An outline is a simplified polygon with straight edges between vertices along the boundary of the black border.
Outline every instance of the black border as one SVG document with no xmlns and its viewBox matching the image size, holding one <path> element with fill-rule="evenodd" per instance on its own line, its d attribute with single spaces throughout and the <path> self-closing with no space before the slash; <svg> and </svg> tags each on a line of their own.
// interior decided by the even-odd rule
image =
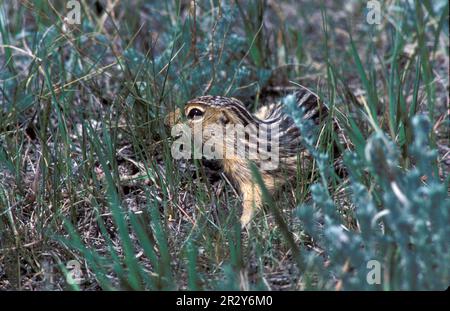
<svg viewBox="0 0 450 311">
<path fill-rule="evenodd" d="M 211 292 L 178 292 L 174 291 L 168 292 L 28 292 L 8 291 L 0 292 L 0 302 L 2 306 L 10 305 L 16 307 L 44 308 L 49 309 L 58 308 L 58 310 L 72 308 L 83 311 L 87 308 L 115 309 L 130 310 L 142 306 L 143 310 L 153 310 L 154 308 L 166 310 L 227 310 L 234 309 L 257 310 L 279 310 L 284 307 L 293 307 L 297 310 L 308 307 L 315 308 L 333 307 L 356 308 L 377 308 L 398 306 L 407 307 L 432 307 L 439 306 L 449 310 L 450 304 L 450 292 L 448 288 L 446 291 L 438 292 L 427 291 L 407 292 L 318 292 L 311 291 L 299 292 L 231 292 L 227 291 L 221 292 L 217 291 Z M 272 302 L 271 306 L 253 305 L 219 305 L 222 300 L 221 296 L 272 296 Z M 202 306 L 177 306 L 176 301 L 184 296 L 191 298 L 205 297 L 212 299 L 207 309 Z M 215 299 L 216 303 L 212 303 Z"/>
</svg>

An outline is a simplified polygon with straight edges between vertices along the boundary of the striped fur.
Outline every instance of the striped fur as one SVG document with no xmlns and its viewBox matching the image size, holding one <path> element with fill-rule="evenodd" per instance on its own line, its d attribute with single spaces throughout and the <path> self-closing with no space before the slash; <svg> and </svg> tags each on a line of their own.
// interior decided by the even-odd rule
<svg viewBox="0 0 450 311">
<path fill-rule="evenodd" d="M 279 167 L 273 170 L 261 171 L 263 180 L 270 193 L 275 193 L 282 185 L 288 182 L 290 177 L 296 176 L 298 156 L 302 159 L 308 157 L 301 145 L 301 133 L 290 116 L 286 114 L 282 102 L 278 102 L 261 108 L 256 114 L 250 113 L 238 99 L 219 96 L 201 96 L 187 102 L 183 115 L 188 116 L 190 109 L 200 109 L 204 114 L 202 123 L 204 127 L 212 123 L 232 124 L 253 125 L 255 129 L 247 135 L 257 135 L 257 130 L 264 126 L 268 128 L 269 140 L 272 141 L 277 138 L 279 142 Z M 243 201 L 243 211 L 241 219 L 242 226 L 246 226 L 251 220 L 254 210 L 262 205 L 262 196 L 259 188 L 254 184 L 247 160 L 236 157 L 231 158 L 225 158 L 221 160 L 224 172 L 240 191 Z M 298 106 L 303 109 L 305 119 L 310 119 L 316 124 L 321 123 L 328 114 L 328 109 L 320 101 L 317 95 L 305 88 L 300 88 L 295 94 Z M 250 144 L 250 137 L 246 136 L 246 149 L 258 147 Z M 257 159 L 253 160 L 259 168 L 263 165 L 263 160 Z M 180 111 L 168 117 L 175 119 L 179 117 Z M 271 129 L 278 128 L 277 137 Z M 256 142 L 258 146 L 262 141 L 257 139 Z M 197 121 L 188 121 L 189 125 Z"/>
<path fill-rule="evenodd" d="M 283 157 L 297 155 L 301 148 L 300 141 L 300 133 L 292 118 L 286 114 L 283 105 L 281 101 L 270 105 L 261 107 L 254 115 L 250 113 L 240 101 L 234 98 L 223 97 L 219 96 L 202 96 L 188 101 L 187 106 L 194 104 L 202 104 L 209 107 L 232 112 L 243 126 L 250 124 L 254 124 L 257 130 L 263 124 L 269 127 L 278 125 L 279 131 L 278 141 L 280 142 L 280 151 Z M 328 115 L 328 110 L 326 106 L 321 103 L 317 95 L 305 88 L 301 88 L 295 93 L 297 105 L 303 109 L 304 119 L 312 120 L 316 125 L 320 124 Z"/>
</svg>

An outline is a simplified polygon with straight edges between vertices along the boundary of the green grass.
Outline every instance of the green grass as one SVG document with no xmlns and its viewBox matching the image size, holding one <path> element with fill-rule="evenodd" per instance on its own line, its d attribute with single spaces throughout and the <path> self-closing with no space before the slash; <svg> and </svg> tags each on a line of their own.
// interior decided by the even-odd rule
<svg viewBox="0 0 450 311">
<path fill-rule="evenodd" d="M 369 25 L 365 20 L 365 3 L 361 1 L 280 1 L 197 1 L 194 8 L 185 1 L 170 0 L 152 4 L 137 0 L 132 10 L 122 3 L 113 8 L 106 5 L 100 11 L 88 1 L 82 1 L 82 25 L 63 25 L 65 7 L 58 1 L 34 1 L 23 5 L 0 0 L 0 289 L 88 290 L 93 289 L 202 290 L 219 289 L 360 290 L 445 289 L 449 282 L 449 200 L 448 1 L 383 1 L 382 25 Z M 258 213 L 248 231 L 239 229 L 240 200 L 225 177 L 196 161 L 179 163 L 171 158 L 169 133 L 162 125 L 167 112 L 202 94 L 236 96 L 253 111 L 272 99 L 275 87 L 282 90 L 279 94 L 305 137 L 304 143 L 314 158 L 313 166 L 305 167 L 300 158 L 296 181 L 287 187 L 276 200 L 263 191 L 267 207 Z M 314 126 L 299 122 L 302 112 L 294 110 L 287 95 L 296 82 L 316 91 L 330 108 L 330 117 L 317 145 Z M 366 263 L 374 258 L 383 264 L 383 280 L 379 286 L 366 283 Z M 81 263 L 83 281 L 80 285 L 66 282 L 69 260 Z M 337 157 L 349 174 L 339 177 L 332 168 Z M 257 169 L 252 168 L 259 186 L 264 190 Z M 334 155 L 333 144 L 337 144 L 342 156 Z M 339 129 L 333 129 L 332 118 L 338 121 Z"/>
</svg>

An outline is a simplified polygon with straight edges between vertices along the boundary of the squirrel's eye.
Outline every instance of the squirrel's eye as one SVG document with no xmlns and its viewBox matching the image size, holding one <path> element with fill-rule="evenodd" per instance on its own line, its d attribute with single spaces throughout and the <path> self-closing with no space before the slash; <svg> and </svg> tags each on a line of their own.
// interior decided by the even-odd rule
<svg viewBox="0 0 450 311">
<path fill-rule="evenodd" d="M 203 115 L 203 111 L 199 110 L 201 109 L 194 108 L 190 110 L 187 116 L 189 119 L 193 119 L 195 117 L 201 117 Z"/>
</svg>

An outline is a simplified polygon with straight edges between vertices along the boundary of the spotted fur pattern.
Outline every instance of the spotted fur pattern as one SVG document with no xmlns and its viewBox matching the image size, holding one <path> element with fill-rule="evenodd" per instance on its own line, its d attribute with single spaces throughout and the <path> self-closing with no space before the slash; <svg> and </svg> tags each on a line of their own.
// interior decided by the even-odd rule
<svg viewBox="0 0 450 311">
<path fill-rule="evenodd" d="M 279 166 L 273 170 L 261 171 L 262 178 L 269 191 L 273 194 L 282 186 L 288 182 L 292 176 L 296 176 L 298 160 L 307 159 L 308 155 L 301 145 L 301 134 L 294 121 L 285 111 L 281 101 L 261 108 L 254 114 L 249 112 L 242 102 L 234 98 L 207 95 L 195 98 L 187 102 L 184 109 L 184 115 L 188 116 L 190 109 L 200 109 L 204 114 L 202 122 L 203 127 L 213 123 L 225 126 L 231 124 L 253 125 L 255 130 L 248 132 L 250 136 L 263 125 L 267 127 L 275 126 L 279 129 L 278 133 L 279 149 Z M 245 158 L 233 157 L 229 158 L 225 157 L 221 162 L 225 174 L 237 187 L 242 195 L 243 203 L 243 210 L 241 221 L 243 227 L 249 223 L 256 208 L 259 208 L 262 204 L 261 192 L 258 186 L 254 183 L 248 162 Z M 305 119 L 310 119 L 316 124 L 320 124 L 328 114 L 328 108 L 321 103 L 317 95 L 305 88 L 300 88 L 295 94 L 298 107 L 302 107 Z M 179 109 L 169 115 L 169 125 L 179 120 L 183 113 Z M 258 167 L 262 167 L 262 160 L 254 159 L 253 161 Z M 246 148 L 251 148 L 250 139 L 246 136 Z M 272 140 L 273 136 L 269 129 L 269 136 Z"/>
</svg>

